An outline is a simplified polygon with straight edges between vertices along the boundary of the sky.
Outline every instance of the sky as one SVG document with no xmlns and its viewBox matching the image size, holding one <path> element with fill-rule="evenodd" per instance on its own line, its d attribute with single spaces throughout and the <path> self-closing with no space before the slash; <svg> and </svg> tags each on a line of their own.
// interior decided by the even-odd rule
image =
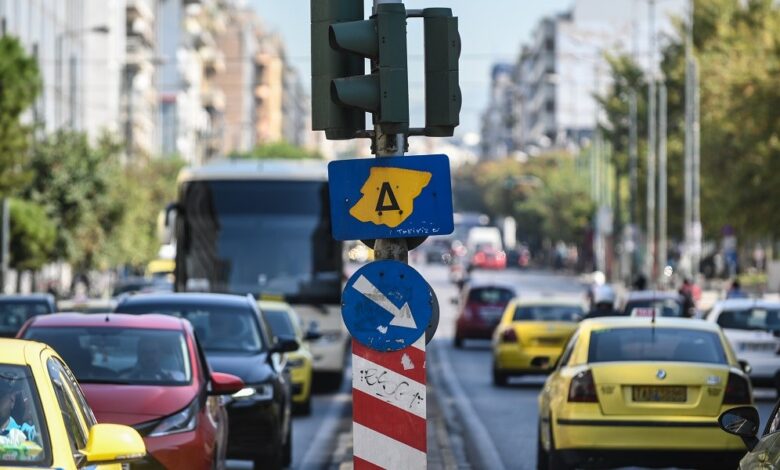
<svg viewBox="0 0 780 470">
<path fill-rule="evenodd" d="M 521 46 L 529 41 L 533 30 L 540 19 L 555 13 L 564 11 L 572 5 L 573 0 L 405 0 L 406 9 L 418 9 L 430 7 L 449 7 L 458 18 L 462 44 L 462 52 L 460 62 L 460 84 L 463 96 L 461 124 L 455 135 L 479 131 L 479 118 L 488 101 L 491 67 L 497 62 L 516 62 Z M 278 32 L 285 41 L 288 55 L 293 66 L 297 68 L 308 91 L 310 83 L 310 0 L 251 0 L 251 4 L 264 21 L 267 27 Z M 408 29 L 409 81 L 410 89 L 410 119 L 412 127 L 422 127 L 424 123 L 424 110 L 423 33 L 421 19 L 410 19 Z M 372 1 L 366 0 L 366 16 L 370 14 Z"/>
</svg>

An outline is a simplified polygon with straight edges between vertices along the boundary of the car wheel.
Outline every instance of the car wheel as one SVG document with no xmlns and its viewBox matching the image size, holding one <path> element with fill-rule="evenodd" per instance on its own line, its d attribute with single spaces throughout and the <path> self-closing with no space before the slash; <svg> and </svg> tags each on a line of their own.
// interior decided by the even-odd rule
<svg viewBox="0 0 780 470">
<path fill-rule="evenodd" d="M 544 449 L 541 437 L 542 428 L 540 421 L 538 425 L 537 440 L 537 470 L 548 470 L 549 460 L 548 452 Z"/>
<path fill-rule="evenodd" d="M 343 372 L 329 372 L 325 373 L 321 373 L 314 376 L 313 385 L 319 392 L 332 393 L 337 391 L 340 389 L 343 379 Z"/>
<path fill-rule="evenodd" d="M 292 462 L 292 422 L 290 422 L 288 429 L 285 443 L 283 447 L 282 456 L 282 465 L 285 467 L 289 467 Z"/>
<path fill-rule="evenodd" d="M 494 366 L 493 369 L 493 384 L 496 386 L 503 387 L 508 385 L 508 374 L 504 372 L 500 371 Z"/>
<path fill-rule="evenodd" d="M 552 429 L 553 423 L 552 416 L 550 420 L 549 431 L 550 435 L 549 437 L 550 449 L 548 453 L 548 461 L 547 470 L 570 470 L 574 467 L 569 466 L 563 459 L 560 453 L 555 448 L 555 446 Z"/>
<path fill-rule="evenodd" d="M 454 346 L 456 349 L 460 349 L 463 348 L 463 339 L 460 337 L 456 336 L 454 339 Z"/>
<path fill-rule="evenodd" d="M 302 403 L 298 404 L 294 404 L 293 409 L 296 415 L 307 416 L 311 414 L 311 395 L 310 393 L 306 400 Z"/>
</svg>

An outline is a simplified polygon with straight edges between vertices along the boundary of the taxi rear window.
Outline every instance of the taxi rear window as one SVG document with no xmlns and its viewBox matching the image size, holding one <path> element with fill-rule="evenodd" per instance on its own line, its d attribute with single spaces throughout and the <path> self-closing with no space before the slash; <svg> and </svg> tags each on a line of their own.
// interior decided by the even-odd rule
<svg viewBox="0 0 780 470">
<path fill-rule="evenodd" d="M 588 362 L 641 361 L 661 361 L 727 364 L 726 356 L 719 336 L 713 332 L 682 328 L 662 328 L 643 327 L 639 328 L 620 328 L 596 330 L 591 333 L 589 347 Z"/>
<path fill-rule="evenodd" d="M 521 305 L 516 308 L 513 317 L 513 321 L 556 321 L 571 322 L 578 321 L 583 317 L 584 313 L 582 308 L 578 306 L 566 305 Z"/>
</svg>

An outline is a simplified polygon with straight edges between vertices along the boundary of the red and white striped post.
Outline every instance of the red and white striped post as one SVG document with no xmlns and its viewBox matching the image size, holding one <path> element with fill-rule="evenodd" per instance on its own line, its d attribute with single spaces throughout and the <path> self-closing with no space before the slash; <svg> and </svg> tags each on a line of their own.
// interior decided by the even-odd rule
<svg viewBox="0 0 780 470">
<path fill-rule="evenodd" d="M 425 334 L 410 347 L 394 352 L 379 352 L 352 340 L 353 396 L 353 463 L 356 470 L 372 469 L 409 470 L 425 469 L 427 465 L 426 402 L 426 369 Z"/>
</svg>

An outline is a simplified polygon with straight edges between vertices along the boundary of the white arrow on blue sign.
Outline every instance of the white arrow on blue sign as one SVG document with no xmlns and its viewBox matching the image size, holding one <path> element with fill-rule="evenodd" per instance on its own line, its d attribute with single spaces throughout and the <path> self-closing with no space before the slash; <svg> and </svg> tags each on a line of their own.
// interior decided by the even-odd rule
<svg viewBox="0 0 780 470">
<path fill-rule="evenodd" d="M 367 264 L 356 271 L 346 284 L 342 298 L 342 313 L 345 324 L 354 339 L 366 346 L 379 351 L 396 351 L 410 346 L 425 333 L 432 316 L 434 294 L 429 285 L 419 273 L 408 265 L 395 261 L 384 260 Z"/>
</svg>

